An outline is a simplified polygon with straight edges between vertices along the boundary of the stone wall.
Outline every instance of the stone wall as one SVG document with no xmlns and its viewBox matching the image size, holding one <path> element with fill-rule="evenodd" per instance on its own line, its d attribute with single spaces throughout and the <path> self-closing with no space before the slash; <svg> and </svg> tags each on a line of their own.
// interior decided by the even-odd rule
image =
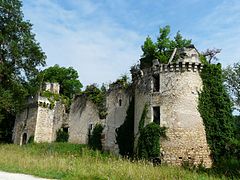
<svg viewBox="0 0 240 180">
<path fill-rule="evenodd" d="M 91 131 L 94 127 L 96 123 L 99 123 L 103 120 L 100 120 L 97 108 L 95 104 L 94 104 L 84 96 L 77 96 L 72 103 L 70 110 L 69 119 L 69 142 L 74 143 L 83 144 L 87 144 L 88 140 L 89 131 Z"/>
<path fill-rule="evenodd" d="M 27 135 L 26 139 L 26 143 L 28 141 L 30 137 L 34 136 L 36 124 L 37 112 L 38 106 L 37 108 L 37 103 L 30 102 L 28 107 L 21 112 L 22 113 L 17 114 L 13 131 L 13 141 L 15 144 L 19 144 L 21 145 L 23 141 L 23 134 L 25 134 Z"/>
<path fill-rule="evenodd" d="M 154 67 L 142 71 L 139 76 L 134 76 L 134 83 L 136 88 L 135 93 L 135 135 L 138 136 L 138 125 L 140 120 L 144 105 L 148 104 L 148 112 L 145 124 L 153 121 L 153 107 L 160 106 L 160 126 L 164 126 L 167 127 L 167 139 L 161 139 L 161 145 L 163 156 L 163 161 L 172 164 L 180 164 L 184 161 L 189 161 L 195 164 L 199 164 L 202 162 L 206 167 L 210 167 L 212 162 L 210 156 L 210 151 L 206 139 L 205 131 L 202 119 L 197 109 L 198 103 L 198 94 L 202 87 L 202 81 L 199 72 L 202 67 L 199 63 L 180 62 L 176 64 L 160 64 Z M 159 74 L 160 87 L 158 92 L 153 92 L 153 77 L 155 74 Z"/>
<path fill-rule="evenodd" d="M 65 111 L 65 109 L 66 109 L 64 104 L 59 101 L 55 103 L 54 109 L 53 126 L 52 142 L 53 141 L 55 141 L 57 137 L 57 131 L 63 127 L 68 128 L 68 115 Z"/>
<path fill-rule="evenodd" d="M 59 83 L 54 83 L 46 82 L 44 87 L 43 90 L 51 92 L 55 94 L 59 94 L 60 90 L 60 86 Z"/>
<path fill-rule="evenodd" d="M 123 87 L 117 87 L 115 88 L 111 88 L 107 96 L 107 112 L 108 114 L 106 120 L 106 125 L 103 133 L 105 137 L 104 140 L 103 148 L 108 151 L 114 152 L 114 153 L 118 154 L 119 150 L 118 146 L 116 143 L 116 135 L 115 130 L 123 124 L 126 117 L 126 112 L 129 106 L 131 96 L 130 91 Z"/>
<path fill-rule="evenodd" d="M 13 141 L 15 144 L 19 144 L 21 145 L 23 141 L 23 135 L 26 134 L 26 138 L 25 142 L 27 143 L 30 137 L 34 137 L 34 141 L 37 142 L 52 142 L 56 140 L 56 133 L 63 125 L 63 123 L 66 123 L 66 119 L 65 106 L 59 101 L 55 103 L 55 107 L 50 105 L 51 104 L 47 98 L 39 96 L 35 96 L 34 98 L 29 98 L 28 102 L 28 106 L 21 113 L 17 115 L 15 122 L 13 133 Z"/>
</svg>

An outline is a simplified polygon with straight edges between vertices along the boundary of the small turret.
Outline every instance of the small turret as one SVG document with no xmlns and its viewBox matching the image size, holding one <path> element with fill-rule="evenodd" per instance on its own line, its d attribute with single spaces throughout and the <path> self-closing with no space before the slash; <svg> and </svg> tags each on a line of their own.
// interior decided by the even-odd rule
<svg viewBox="0 0 240 180">
<path fill-rule="evenodd" d="M 54 83 L 46 82 L 43 89 L 44 91 L 48 91 L 55 94 L 59 94 L 60 90 L 60 86 L 59 83 Z"/>
</svg>

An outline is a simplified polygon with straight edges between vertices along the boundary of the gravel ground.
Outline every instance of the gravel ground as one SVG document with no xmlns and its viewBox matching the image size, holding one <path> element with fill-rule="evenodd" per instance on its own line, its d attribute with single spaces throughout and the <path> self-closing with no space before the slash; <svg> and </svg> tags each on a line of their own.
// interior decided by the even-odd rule
<svg viewBox="0 0 240 180">
<path fill-rule="evenodd" d="M 14 173 L 9 173 L 0 171 L 0 180 L 46 180 L 48 179 L 39 178 L 29 175 Z"/>
</svg>

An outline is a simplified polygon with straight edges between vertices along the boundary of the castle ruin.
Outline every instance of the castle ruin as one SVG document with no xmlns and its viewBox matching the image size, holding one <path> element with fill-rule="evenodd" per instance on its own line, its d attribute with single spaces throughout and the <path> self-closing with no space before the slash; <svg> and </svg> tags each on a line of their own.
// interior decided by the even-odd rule
<svg viewBox="0 0 240 180">
<path fill-rule="evenodd" d="M 139 68 L 131 70 L 133 92 L 116 84 L 110 87 L 106 96 L 106 102 L 107 116 L 103 120 L 99 117 L 96 105 L 83 95 L 75 96 L 71 105 L 69 113 L 66 113 L 64 106 L 60 101 L 55 103 L 51 108 L 51 102 L 46 98 L 38 96 L 29 100 L 28 106 L 22 113 L 17 116 L 14 129 L 13 139 L 15 144 L 25 144 L 32 135 L 35 142 L 52 142 L 56 140 L 56 133 L 59 129 L 63 128 L 67 129 L 69 136 L 69 142 L 73 143 L 86 144 L 88 140 L 88 136 L 95 124 L 100 123 L 104 125 L 102 137 L 103 148 L 118 154 L 118 146 L 116 142 L 116 134 L 115 130 L 123 124 L 130 101 L 134 98 L 134 132 L 136 139 L 138 134 L 138 126 L 145 104 L 148 109 L 145 125 L 151 122 L 155 122 L 161 126 L 167 127 L 167 139 L 161 139 L 162 162 L 179 165 L 186 161 L 190 161 L 195 165 L 202 164 L 209 168 L 212 163 L 210 156 L 210 151 L 206 139 L 206 135 L 203 121 L 198 110 L 198 95 L 202 88 L 202 81 L 199 73 L 203 67 L 199 59 L 199 54 L 195 48 L 191 47 L 182 49 L 180 58 L 175 63 L 160 64 L 158 60 L 154 60 L 152 66 L 141 70 Z M 59 86 L 50 83 L 46 85 L 46 89 L 54 93 L 59 93 Z"/>
</svg>

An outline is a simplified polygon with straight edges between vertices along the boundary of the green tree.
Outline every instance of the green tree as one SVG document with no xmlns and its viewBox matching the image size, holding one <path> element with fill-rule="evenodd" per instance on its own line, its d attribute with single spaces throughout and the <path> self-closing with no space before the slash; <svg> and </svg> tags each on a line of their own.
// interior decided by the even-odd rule
<svg viewBox="0 0 240 180">
<path fill-rule="evenodd" d="M 11 141 L 11 133 L 15 118 L 15 114 L 20 111 L 23 106 L 25 99 L 29 94 L 28 84 L 31 79 L 35 78 L 38 73 L 38 67 L 45 65 L 45 59 L 46 57 L 41 48 L 39 44 L 35 39 L 35 35 L 31 32 L 32 28 L 32 24 L 25 20 L 21 9 L 22 3 L 18 0 L 0 0 L 0 115 L 0 140 L 5 141 Z"/>
<path fill-rule="evenodd" d="M 138 140 L 137 151 L 138 155 L 137 153 L 138 158 L 150 160 L 151 158 L 155 158 L 160 156 L 160 137 L 166 137 L 166 129 L 165 127 L 161 127 L 157 124 L 153 122 L 148 124 L 145 127 L 144 126 L 140 132 L 140 135 Z"/>
<path fill-rule="evenodd" d="M 156 46 L 153 42 L 151 38 L 148 36 L 145 41 L 141 48 L 142 48 L 143 54 L 141 59 L 139 60 L 141 61 L 140 68 L 148 67 L 151 66 L 152 62 L 152 60 L 157 58 L 157 50 Z"/>
<path fill-rule="evenodd" d="M 225 84 L 228 91 L 231 96 L 237 110 L 240 111 L 239 106 L 240 108 L 240 63 L 236 63 L 232 66 L 226 66 L 228 67 L 223 70 Z"/>
<path fill-rule="evenodd" d="M 159 29 L 159 36 L 157 37 L 157 41 L 155 44 L 149 36 L 146 39 L 143 45 L 142 44 L 142 49 L 143 53 L 140 60 L 140 67 L 141 69 L 149 67 L 152 65 L 152 60 L 157 59 L 162 63 L 168 63 L 172 53 L 175 48 L 180 48 L 187 47 L 191 45 L 191 40 L 184 39 L 180 33 L 179 30 L 173 39 L 170 38 L 170 26 L 165 26 L 165 27 Z"/>
<path fill-rule="evenodd" d="M 81 91 L 82 85 L 80 81 L 77 79 L 79 78 L 78 73 L 76 70 L 71 67 L 67 68 L 63 67 L 58 66 L 60 65 L 55 65 L 53 66 L 48 68 L 42 71 L 39 76 L 38 79 L 42 79 L 42 82 L 56 82 L 60 84 L 60 94 L 61 94 L 70 98 L 72 98 L 74 94 L 79 94 Z"/>
</svg>

